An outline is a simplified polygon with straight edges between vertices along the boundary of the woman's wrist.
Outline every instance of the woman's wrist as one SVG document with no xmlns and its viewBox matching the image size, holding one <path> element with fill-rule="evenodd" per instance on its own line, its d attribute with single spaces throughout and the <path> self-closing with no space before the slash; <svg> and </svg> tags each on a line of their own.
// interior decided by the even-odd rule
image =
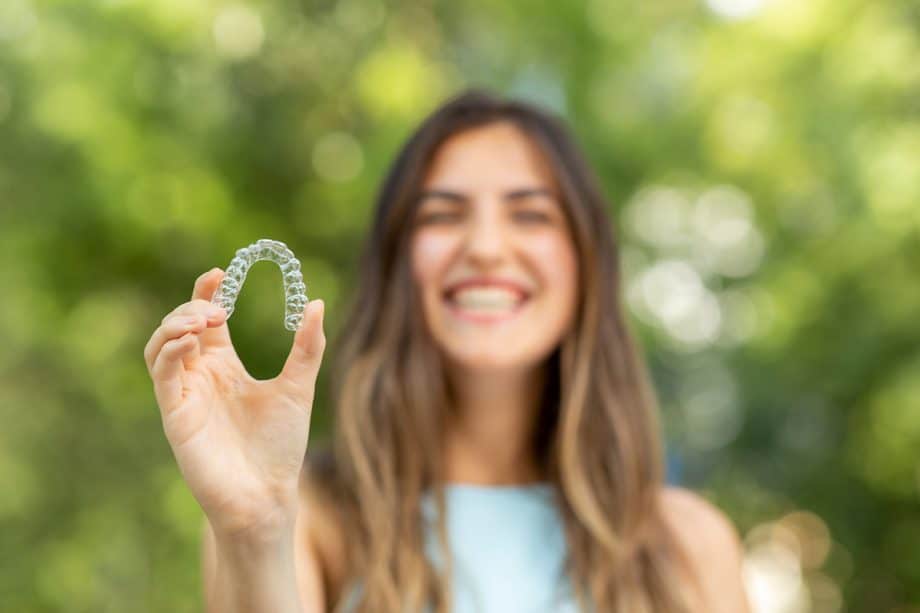
<svg viewBox="0 0 920 613">
<path fill-rule="evenodd" d="M 223 613 L 247 612 L 298 613 L 302 612 L 296 581 L 294 546 L 294 530 L 293 525 L 288 529 L 242 534 L 238 533 L 228 536 L 215 533 L 218 575 L 218 593 L 215 598 L 217 609 Z"/>
<path fill-rule="evenodd" d="M 223 524 L 211 522 L 212 529 L 218 546 L 228 554 L 233 555 L 238 554 L 247 557 L 255 555 L 268 554 L 289 543 L 293 543 L 296 515 L 280 511 L 255 522 Z"/>
<path fill-rule="evenodd" d="M 298 501 L 295 497 L 290 503 L 280 504 L 269 509 L 252 509 L 231 514 L 224 513 L 215 517 L 207 513 L 209 523 L 217 540 L 230 546 L 253 549 L 262 546 L 272 546 L 274 543 L 292 533 L 298 512 Z"/>
</svg>

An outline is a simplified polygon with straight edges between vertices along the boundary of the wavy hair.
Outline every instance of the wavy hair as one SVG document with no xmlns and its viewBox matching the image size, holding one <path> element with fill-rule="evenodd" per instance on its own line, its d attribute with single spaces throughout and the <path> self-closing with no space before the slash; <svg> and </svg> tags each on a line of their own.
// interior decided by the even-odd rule
<svg viewBox="0 0 920 613">
<path fill-rule="evenodd" d="M 663 468 L 656 402 L 642 356 L 628 329 L 620 299 L 621 285 L 617 247 L 601 186 L 560 118 L 524 101 L 504 99 L 478 88 L 457 94 L 431 113 L 403 145 L 377 195 L 372 226 L 364 248 L 347 319 L 336 344 L 332 391 L 335 416 L 330 447 L 322 453 L 327 461 L 306 462 L 318 486 L 332 500 L 347 552 L 348 583 L 361 585 L 349 610 L 361 612 L 450 611 L 452 566 L 446 530 L 441 445 L 451 393 L 440 354 L 423 322 L 421 296 L 411 277 L 409 251 L 413 216 L 422 182 L 439 145 L 458 132 L 504 120 L 512 123 L 536 145 L 556 175 L 577 252 L 579 282 L 575 324 L 547 359 L 547 376 L 532 447 L 535 461 L 553 485 L 567 544 L 566 572 L 581 610 L 620 613 L 685 613 L 690 610 L 686 562 L 664 520 L 659 504 Z M 435 534 L 446 561 L 443 574 L 426 558 L 421 498 L 429 490 L 437 510 Z M 344 593 L 331 596 L 343 611 Z"/>
</svg>

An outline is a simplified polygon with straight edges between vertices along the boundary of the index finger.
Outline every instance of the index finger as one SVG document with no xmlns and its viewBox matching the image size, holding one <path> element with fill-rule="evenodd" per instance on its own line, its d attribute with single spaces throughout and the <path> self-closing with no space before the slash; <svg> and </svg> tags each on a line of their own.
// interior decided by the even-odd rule
<svg viewBox="0 0 920 613">
<path fill-rule="evenodd" d="M 192 300 L 199 299 L 210 301 L 224 275 L 222 269 L 215 267 L 198 277 L 195 282 L 192 294 Z"/>
</svg>

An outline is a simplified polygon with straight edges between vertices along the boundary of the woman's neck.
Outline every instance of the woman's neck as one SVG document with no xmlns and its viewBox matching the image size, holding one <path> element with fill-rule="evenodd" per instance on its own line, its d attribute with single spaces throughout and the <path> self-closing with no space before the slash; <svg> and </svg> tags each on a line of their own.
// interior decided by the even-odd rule
<svg viewBox="0 0 920 613">
<path fill-rule="evenodd" d="M 540 472 L 533 454 L 533 442 L 543 388 L 544 376 L 542 369 L 533 369 L 527 372 L 483 372 L 455 371 L 451 379 L 454 393 L 454 405 L 448 413 L 445 436 L 445 481 L 449 483 L 463 483 L 487 485 L 505 485 L 538 482 L 546 478 Z"/>
</svg>

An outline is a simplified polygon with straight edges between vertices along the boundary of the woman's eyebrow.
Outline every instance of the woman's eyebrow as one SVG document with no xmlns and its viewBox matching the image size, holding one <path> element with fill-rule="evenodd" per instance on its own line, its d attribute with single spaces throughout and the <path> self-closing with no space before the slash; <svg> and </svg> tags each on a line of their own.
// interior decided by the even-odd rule
<svg viewBox="0 0 920 613">
<path fill-rule="evenodd" d="M 554 194 L 548 189 L 541 187 L 535 188 L 526 188 L 514 190 L 506 193 L 505 195 L 505 199 L 510 200 L 522 199 L 534 196 L 545 196 L 551 198 L 555 198 Z"/>
<path fill-rule="evenodd" d="M 462 203 L 468 200 L 467 196 L 461 193 L 440 189 L 431 189 L 427 190 L 423 190 L 418 197 L 418 201 L 421 202 L 427 199 L 444 199 Z"/>
<path fill-rule="evenodd" d="M 460 203 L 465 203 L 469 200 L 468 196 L 462 193 L 443 189 L 429 189 L 421 192 L 418 198 L 419 202 L 429 199 L 439 198 Z M 555 198 L 554 194 L 548 189 L 541 187 L 535 187 L 531 188 L 522 188 L 509 191 L 504 194 L 504 199 L 511 201 L 523 199 L 533 196 L 546 196 L 550 198 Z"/>
</svg>

